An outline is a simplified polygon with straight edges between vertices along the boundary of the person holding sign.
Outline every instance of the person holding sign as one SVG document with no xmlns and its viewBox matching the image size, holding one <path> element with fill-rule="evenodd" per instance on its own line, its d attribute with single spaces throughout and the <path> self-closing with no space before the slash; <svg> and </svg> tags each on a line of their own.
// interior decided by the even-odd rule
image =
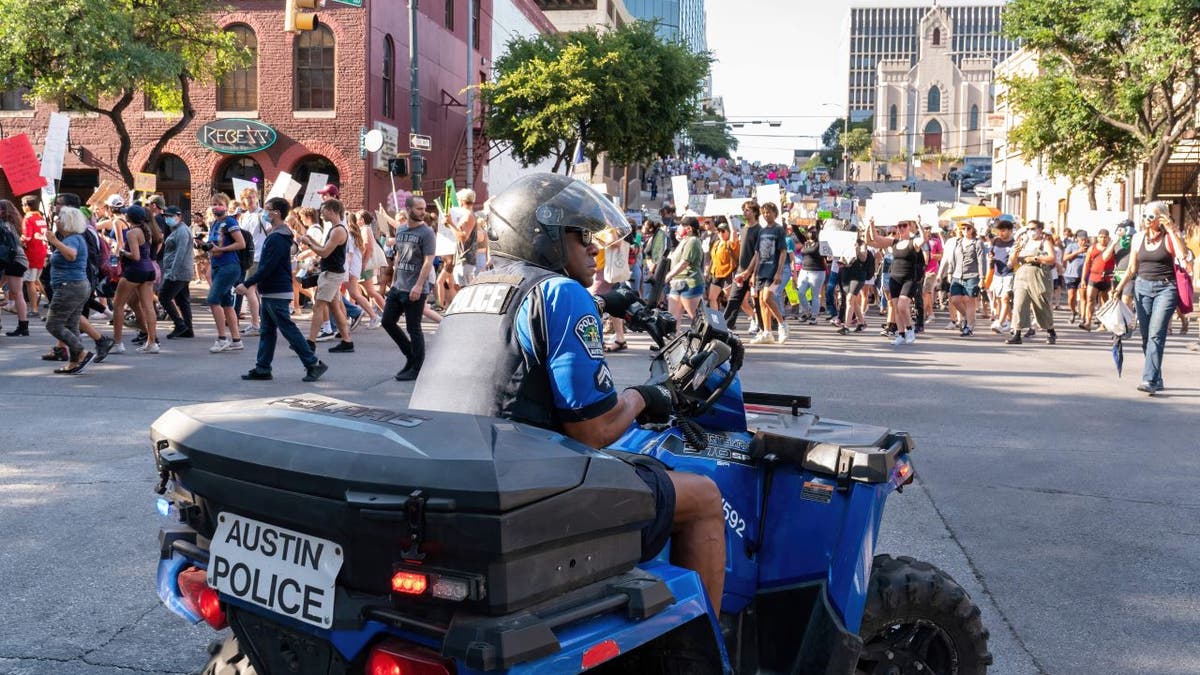
<svg viewBox="0 0 1200 675">
<path fill-rule="evenodd" d="M 920 242 L 916 238 L 917 222 L 912 220 L 902 220 L 896 225 L 893 235 L 879 235 L 873 217 L 869 222 L 866 239 L 869 245 L 879 248 L 892 247 L 893 259 L 889 272 L 889 309 L 896 327 L 897 336 L 892 344 L 896 346 L 914 343 L 916 338 L 911 322 L 912 303 L 921 291 L 919 283 L 924 261 L 920 248 Z"/>
</svg>

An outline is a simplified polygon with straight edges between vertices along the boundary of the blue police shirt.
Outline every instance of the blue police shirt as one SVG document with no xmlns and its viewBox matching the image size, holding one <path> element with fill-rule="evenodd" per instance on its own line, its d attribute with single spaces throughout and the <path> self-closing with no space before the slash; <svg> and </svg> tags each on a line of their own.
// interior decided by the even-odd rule
<svg viewBox="0 0 1200 675">
<path fill-rule="evenodd" d="M 544 362 L 533 350 L 529 311 L 532 293 L 526 297 L 517 313 L 516 326 L 519 344 L 525 354 L 545 367 L 550 377 L 555 406 L 560 419 L 566 422 L 578 422 L 595 418 L 611 410 L 617 403 L 614 381 L 604 357 L 602 323 L 594 300 L 582 285 L 568 277 L 553 277 L 538 284 L 544 300 L 547 346 Z"/>
</svg>

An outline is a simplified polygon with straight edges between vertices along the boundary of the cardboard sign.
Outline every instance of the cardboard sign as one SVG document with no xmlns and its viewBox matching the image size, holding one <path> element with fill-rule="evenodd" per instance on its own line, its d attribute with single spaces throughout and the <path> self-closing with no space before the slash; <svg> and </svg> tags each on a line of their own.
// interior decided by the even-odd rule
<svg viewBox="0 0 1200 675">
<path fill-rule="evenodd" d="M 94 191 L 92 195 L 86 202 L 88 206 L 93 208 L 103 203 L 110 195 L 120 193 L 123 187 L 119 182 L 111 180 L 105 179 L 100 184 Z"/>
<path fill-rule="evenodd" d="M 42 165 L 40 174 L 50 182 L 61 180 L 65 156 L 68 146 L 70 119 L 68 115 L 58 112 L 51 114 L 41 159 Z"/>
<path fill-rule="evenodd" d="M 436 237 L 435 255 L 439 257 L 454 255 L 457 251 L 457 239 L 452 231 L 447 227 L 439 227 Z"/>
<path fill-rule="evenodd" d="M 780 186 L 774 183 L 770 183 L 756 187 L 756 197 L 760 206 L 769 203 L 773 203 L 778 207 L 780 203 L 781 193 Z"/>
<path fill-rule="evenodd" d="M 858 236 L 857 232 L 836 230 L 826 228 L 821 231 L 819 240 L 821 244 L 822 255 L 827 249 L 829 257 L 844 258 L 849 258 L 855 255 L 855 246 Z"/>
<path fill-rule="evenodd" d="M 134 174 L 134 192 L 151 193 L 156 192 L 156 174 L 150 173 L 143 173 L 139 172 Z"/>
<path fill-rule="evenodd" d="M 315 209 L 320 207 L 323 198 L 318 193 L 328 182 L 329 175 L 315 172 L 310 174 L 305 194 L 301 206 Z"/>
<path fill-rule="evenodd" d="M 702 214 L 707 217 L 740 215 L 742 211 L 741 205 L 745 202 L 741 199 L 709 199 Z"/>
<path fill-rule="evenodd" d="M 234 199 L 240 201 L 243 190 L 248 189 L 252 190 L 256 196 L 260 194 L 260 193 L 258 184 L 252 181 L 249 181 L 237 178 L 232 179 L 234 190 Z"/>
<path fill-rule="evenodd" d="M 688 179 L 687 175 L 680 175 L 671 177 L 672 195 L 673 202 L 677 210 L 682 210 L 688 203 L 689 196 Z"/>
<path fill-rule="evenodd" d="M 41 173 L 41 166 L 28 136 L 23 134 L 0 140 L 0 162 L 14 195 L 21 195 L 39 190 L 48 183 Z"/>
</svg>

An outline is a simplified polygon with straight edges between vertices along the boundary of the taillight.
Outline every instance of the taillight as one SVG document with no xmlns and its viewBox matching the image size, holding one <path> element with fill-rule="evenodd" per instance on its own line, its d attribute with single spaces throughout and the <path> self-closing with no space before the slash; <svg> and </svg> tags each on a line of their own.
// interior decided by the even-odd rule
<svg viewBox="0 0 1200 675">
<path fill-rule="evenodd" d="M 584 653 L 582 657 L 581 669 L 586 670 L 592 668 L 613 658 L 620 654 L 620 649 L 618 644 L 613 640 L 605 640 L 588 648 Z"/>
<path fill-rule="evenodd" d="M 425 574 L 403 571 L 396 571 L 392 578 L 392 590 L 396 592 L 414 595 L 419 595 L 424 593 L 428 586 L 428 580 Z"/>
<path fill-rule="evenodd" d="M 189 567 L 178 575 L 177 581 L 183 601 L 193 613 L 201 617 L 214 629 L 221 630 L 228 626 L 227 619 L 220 605 L 219 597 L 216 591 L 207 585 L 206 571 L 193 567 Z"/>
<path fill-rule="evenodd" d="M 441 658 L 432 653 L 417 647 L 389 639 L 373 647 L 368 658 L 365 675 L 454 675 L 455 670 L 452 662 Z"/>
</svg>

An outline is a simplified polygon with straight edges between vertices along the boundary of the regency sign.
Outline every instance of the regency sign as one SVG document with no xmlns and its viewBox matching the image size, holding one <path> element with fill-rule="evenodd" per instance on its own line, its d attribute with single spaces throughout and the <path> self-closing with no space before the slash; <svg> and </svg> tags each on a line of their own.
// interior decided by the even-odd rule
<svg viewBox="0 0 1200 675">
<path fill-rule="evenodd" d="M 196 135 L 201 145 L 214 151 L 226 154 L 248 154 L 264 150 L 272 146 L 278 137 L 274 128 L 256 120 L 232 118 L 215 120 L 202 125 Z"/>
</svg>

